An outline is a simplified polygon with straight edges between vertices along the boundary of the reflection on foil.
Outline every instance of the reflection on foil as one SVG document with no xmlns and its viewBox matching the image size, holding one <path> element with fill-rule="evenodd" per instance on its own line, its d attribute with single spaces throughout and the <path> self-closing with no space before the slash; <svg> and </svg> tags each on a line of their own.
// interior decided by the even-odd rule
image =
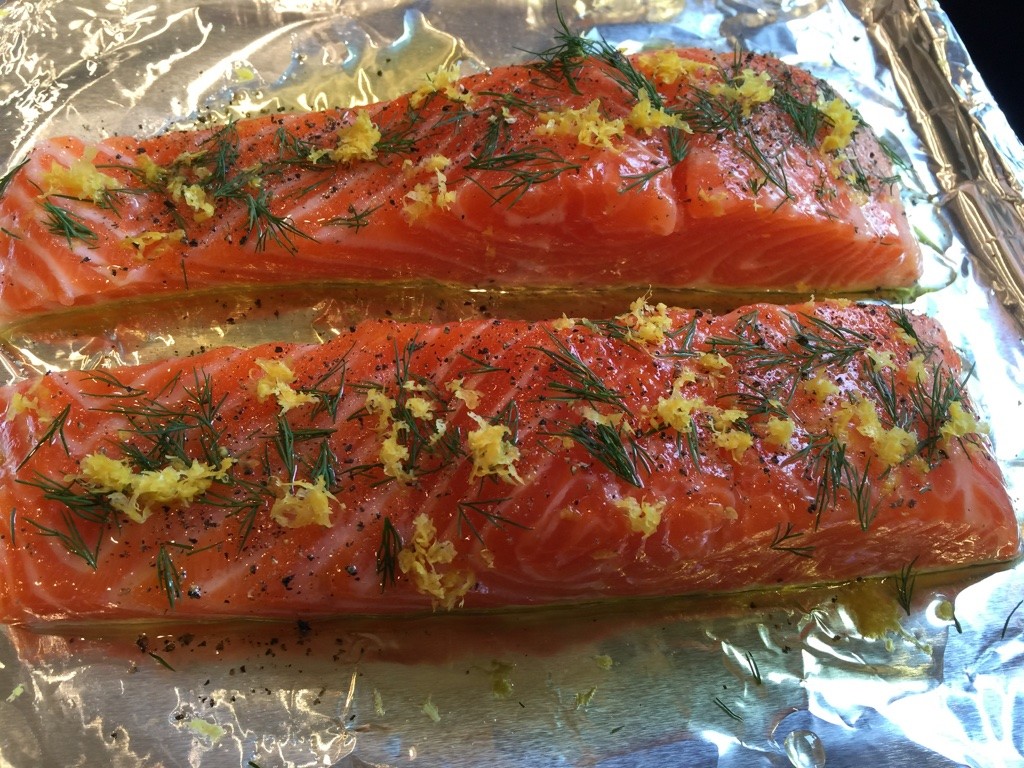
<svg viewBox="0 0 1024 768">
<path fill-rule="evenodd" d="M 279 624 L 62 628 L 52 634 L 5 627 L 0 638 L 0 765 L 17 767 L 67 764 L 230 766 L 564 765 L 624 766 L 1012 766 L 1024 760 L 1024 568 L 969 571 L 919 583 L 908 615 L 897 603 L 894 580 L 715 599 L 670 600 L 511 614 Z M 56 0 L 9 3 L 0 10 L 0 158 L 8 169 L 43 135 L 149 133 L 202 118 L 353 105 L 394 97 L 442 65 L 459 62 L 464 73 L 523 59 L 547 46 L 558 17 L 550 0 L 383 2 L 333 0 L 113 2 L 90 8 Z M 875 3 L 864 0 L 645 0 L 581 0 L 560 4 L 570 22 L 632 50 L 668 44 L 774 52 L 835 83 L 905 159 L 911 222 L 933 255 L 930 291 L 911 306 L 939 318 L 976 365 L 972 395 L 992 420 L 996 452 L 1017 503 L 1024 489 L 1024 434 L 1004 415 L 1020 413 L 1024 360 L 1020 339 L 1022 297 L 1021 150 L 942 13 L 930 0 Z M 74 340 L 59 319 L 7 331 L 2 360 L 6 380 L 49 369 L 141 361 L 218 344 L 250 344 L 262 338 L 323 339 L 386 302 L 398 317 L 434 319 L 500 312 L 534 317 L 550 306 L 551 296 L 450 295 L 428 305 L 416 290 L 305 286 L 273 303 L 290 311 L 274 313 L 243 292 L 215 308 L 182 304 L 175 327 L 154 329 L 144 319 L 167 306 L 146 305 L 136 318 L 78 314 Z M 595 314 L 621 297 L 591 297 Z"/>
</svg>

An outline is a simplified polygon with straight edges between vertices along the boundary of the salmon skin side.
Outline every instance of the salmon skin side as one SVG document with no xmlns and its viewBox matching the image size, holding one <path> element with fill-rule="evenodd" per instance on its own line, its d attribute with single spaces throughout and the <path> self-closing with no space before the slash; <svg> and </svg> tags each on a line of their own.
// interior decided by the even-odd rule
<svg viewBox="0 0 1024 768">
<path fill-rule="evenodd" d="M 421 89 L 386 103 L 307 114 L 280 114 L 240 120 L 229 125 L 144 138 L 114 137 L 91 144 L 72 137 L 47 139 L 0 183 L 0 321 L 113 300 L 248 284 L 335 280 L 420 280 L 479 287 L 671 287 L 736 291 L 850 292 L 912 286 L 921 274 L 920 249 L 908 226 L 885 149 L 859 117 L 824 83 L 767 55 L 726 56 L 697 49 L 668 50 L 626 57 L 606 45 L 574 37 L 533 64 L 507 66 L 459 79 L 451 69 L 430 74 Z"/>
<path fill-rule="evenodd" d="M 487 320 L 431 325 L 368 320 L 322 345 L 266 345 L 247 350 L 222 348 L 191 358 L 131 368 L 50 374 L 2 391 L 0 508 L 10 511 L 10 522 L 0 527 L 0 618 L 9 622 L 151 618 L 326 616 L 548 604 L 642 595 L 672 595 L 833 581 L 1010 559 L 1019 552 L 1018 526 L 1000 474 L 965 395 L 959 360 L 934 322 L 887 307 L 834 302 L 791 306 L 754 305 L 719 316 L 636 301 L 628 313 L 609 321 L 526 322 Z"/>
</svg>

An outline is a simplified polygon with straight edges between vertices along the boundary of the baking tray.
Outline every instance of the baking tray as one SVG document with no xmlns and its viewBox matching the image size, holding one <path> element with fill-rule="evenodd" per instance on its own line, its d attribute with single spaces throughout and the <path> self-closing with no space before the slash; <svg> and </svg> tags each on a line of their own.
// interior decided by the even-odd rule
<svg viewBox="0 0 1024 768">
<path fill-rule="evenodd" d="M 655 766 L 1018 766 L 1024 756 L 1024 565 L 919 577 L 908 616 L 897 606 L 894 579 L 727 596 L 651 600 L 483 615 L 463 614 L 315 622 L 63 627 L 49 632 L 7 627 L 0 630 L 0 768 L 51 765 L 175 766 Z M 665 43 L 773 52 L 831 81 L 903 156 L 910 217 L 928 251 L 930 291 L 909 306 L 940 319 L 977 372 L 970 392 L 992 426 L 993 445 L 1021 519 L 1024 471 L 1022 307 L 1024 303 L 1024 154 L 938 4 L 924 0 L 790 0 L 758 3 L 741 0 L 583 0 L 561 3 L 569 23 L 632 50 Z M 521 60 L 546 47 L 556 23 L 555 3 L 544 0 L 326 2 L 321 0 L 109 2 L 104 5 L 43 0 L 0 6 L 0 169 L 11 168 L 39 138 L 68 133 L 97 138 L 116 133 L 148 134 L 214 115 L 356 103 L 397 95 L 442 63 L 459 60 L 464 72 Z M 454 294 L 434 303 L 415 293 L 353 286 L 343 295 L 309 286 L 275 295 L 287 312 L 254 312 L 250 295 L 135 305 L 129 312 L 74 314 L 13 325 L 3 333 L 3 364 L 7 380 L 49 368 L 138 361 L 218 343 L 249 343 L 258 338 L 320 339 L 346 317 L 387 309 L 409 318 L 465 312 L 469 297 Z M 543 311 L 545 297 L 490 297 L 485 311 L 526 315 Z"/>
</svg>

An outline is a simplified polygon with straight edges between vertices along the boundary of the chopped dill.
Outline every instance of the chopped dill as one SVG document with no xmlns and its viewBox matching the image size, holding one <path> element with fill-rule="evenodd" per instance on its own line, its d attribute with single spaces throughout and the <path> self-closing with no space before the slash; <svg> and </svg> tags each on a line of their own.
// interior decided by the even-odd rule
<svg viewBox="0 0 1024 768">
<path fill-rule="evenodd" d="M 720 697 L 715 697 L 714 702 L 724 713 L 732 719 L 737 721 L 742 722 L 743 718 L 726 705 L 721 699 Z"/>
<path fill-rule="evenodd" d="M 753 679 L 757 685 L 762 685 L 763 681 L 762 676 L 756 661 L 750 651 L 746 651 L 744 656 Z"/>
<path fill-rule="evenodd" d="M 9 520 L 10 542 L 12 547 L 16 546 L 16 525 L 17 507 L 12 507 L 9 514 Z"/>
<path fill-rule="evenodd" d="M 1024 604 L 1024 600 L 1021 600 L 1013 607 L 1007 616 L 1001 631 L 1000 638 L 1002 640 L 1004 639 L 1009 626 L 1010 621 L 1018 609 Z"/>
<path fill-rule="evenodd" d="M 153 652 L 149 652 L 148 655 L 152 658 L 158 663 L 170 671 L 175 671 L 175 669 L 163 658 L 159 655 Z"/>
</svg>

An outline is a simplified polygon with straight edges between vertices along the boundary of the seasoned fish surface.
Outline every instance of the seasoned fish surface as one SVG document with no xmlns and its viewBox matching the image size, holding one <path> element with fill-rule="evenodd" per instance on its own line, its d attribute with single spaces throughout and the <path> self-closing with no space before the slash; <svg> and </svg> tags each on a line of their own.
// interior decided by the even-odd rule
<svg viewBox="0 0 1024 768">
<path fill-rule="evenodd" d="M 389 102 L 309 114 L 279 114 L 240 120 L 230 125 L 145 138 L 115 137 L 91 144 L 72 137 L 45 140 L 2 183 L 0 199 L 0 321 L 114 300 L 241 285 L 329 280 L 430 281 L 473 287 L 670 287 L 743 291 L 783 290 L 848 292 L 912 286 L 921 274 L 921 254 L 906 220 L 885 148 L 857 115 L 822 82 L 767 55 L 724 56 L 697 49 L 669 50 L 626 57 L 604 44 L 554 47 L 542 61 L 459 78 L 453 69 L 430 74 L 421 89 Z"/>
<path fill-rule="evenodd" d="M 640 299 L 619 318 L 532 323 L 491 320 L 429 325 L 369 319 L 323 345 L 272 344 L 245 350 L 222 347 L 194 357 L 131 368 L 52 374 L 2 390 L 0 508 L 10 511 L 10 524 L 0 526 L 0 619 L 19 622 L 177 617 L 283 617 L 507 607 L 634 596 L 714 592 L 827 581 L 1011 559 L 1019 551 L 1018 527 L 1000 475 L 964 391 L 960 362 L 935 323 L 888 307 L 841 302 L 748 306 L 726 314 L 666 308 Z"/>
</svg>

